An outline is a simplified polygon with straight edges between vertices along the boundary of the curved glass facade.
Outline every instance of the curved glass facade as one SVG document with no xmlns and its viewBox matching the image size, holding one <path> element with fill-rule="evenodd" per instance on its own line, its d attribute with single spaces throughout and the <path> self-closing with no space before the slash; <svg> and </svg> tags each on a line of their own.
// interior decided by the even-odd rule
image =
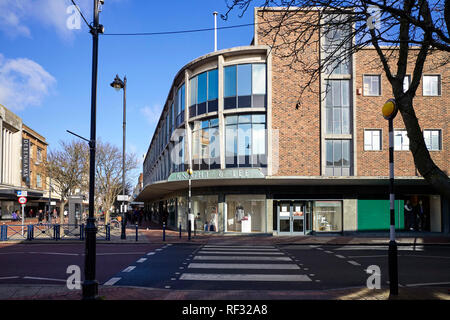
<svg viewBox="0 0 450 320">
<path fill-rule="evenodd" d="M 192 78 L 189 82 L 190 88 L 189 111 L 189 116 L 190 118 L 207 113 L 214 112 L 218 111 L 218 69 L 214 69 L 209 71 L 202 73 Z"/>
</svg>

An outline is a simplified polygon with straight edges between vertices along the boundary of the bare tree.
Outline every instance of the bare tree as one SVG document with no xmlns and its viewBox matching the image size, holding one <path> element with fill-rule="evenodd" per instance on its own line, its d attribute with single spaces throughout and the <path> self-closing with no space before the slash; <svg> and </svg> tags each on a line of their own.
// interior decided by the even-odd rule
<svg viewBox="0 0 450 320">
<path fill-rule="evenodd" d="M 424 71 L 425 62 L 431 59 L 435 68 L 445 66 L 450 62 L 450 0 L 440 1 L 412 0 L 347 0 L 225 0 L 229 9 L 221 18 L 226 19 L 233 9 L 240 10 L 241 17 L 250 6 L 259 6 L 270 11 L 270 7 L 286 7 L 275 14 L 265 15 L 263 9 L 258 17 L 259 36 L 271 39 L 272 52 L 286 62 L 286 67 L 295 69 L 306 75 L 308 79 L 299 86 L 298 106 L 301 104 L 301 97 L 306 94 L 320 93 L 320 86 L 316 85 L 319 78 L 323 73 L 333 73 L 337 66 L 348 61 L 353 54 L 367 47 L 374 48 L 377 54 L 375 64 L 381 66 L 389 82 L 410 140 L 410 150 L 413 156 L 415 165 L 419 172 L 432 187 L 443 196 L 450 198 L 450 177 L 438 167 L 430 156 L 414 108 L 414 99 Z M 319 48 L 326 52 L 320 62 L 304 60 L 305 53 L 315 50 L 319 53 Z M 408 90 L 404 91 L 403 85 L 408 65 L 413 67 L 411 81 Z M 328 45 L 325 51 L 318 34 L 322 34 Z M 307 11 L 313 11 L 318 14 L 304 16 Z M 379 108 L 373 112 L 380 112 Z"/>
<path fill-rule="evenodd" d="M 109 222 L 109 216 L 111 212 L 111 209 L 117 197 L 122 191 L 122 151 L 109 143 L 97 140 L 96 155 L 96 185 L 95 189 L 96 195 L 96 211 L 97 213 L 100 207 L 106 212 L 105 223 Z M 138 161 L 134 154 L 126 154 L 125 161 L 125 171 L 128 181 L 135 180 L 135 177 L 130 177 L 128 173 L 137 168 Z"/>
<path fill-rule="evenodd" d="M 60 212 L 60 224 L 64 223 L 64 208 L 68 200 L 68 197 L 74 193 L 76 189 L 81 189 L 83 184 L 83 177 L 85 176 L 87 168 L 88 151 L 85 143 L 77 141 L 65 142 L 61 141 L 60 144 L 61 150 L 50 151 L 46 163 L 46 169 L 48 174 L 52 179 L 55 188 L 53 190 L 61 197 Z"/>
</svg>

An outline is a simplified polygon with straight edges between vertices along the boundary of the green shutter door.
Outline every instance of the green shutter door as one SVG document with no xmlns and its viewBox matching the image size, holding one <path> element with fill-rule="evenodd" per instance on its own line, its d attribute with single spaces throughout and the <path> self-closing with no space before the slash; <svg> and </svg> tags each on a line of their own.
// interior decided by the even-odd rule
<svg viewBox="0 0 450 320">
<path fill-rule="evenodd" d="M 390 205 L 389 200 L 358 200 L 358 231 L 371 230 L 389 230 L 390 222 L 390 216 L 389 218 L 390 210 Z M 404 229 L 404 200 L 395 200 L 395 219 L 396 229 Z"/>
</svg>

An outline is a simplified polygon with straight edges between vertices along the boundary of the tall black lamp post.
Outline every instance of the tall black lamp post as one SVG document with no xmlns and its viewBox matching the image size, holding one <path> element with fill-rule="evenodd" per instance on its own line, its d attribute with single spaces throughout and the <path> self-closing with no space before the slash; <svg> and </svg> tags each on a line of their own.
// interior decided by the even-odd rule
<svg viewBox="0 0 450 320">
<path fill-rule="evenodd" d="M 99 0 L 94 0 L 94 16 L 93 25 L 89 28 L 93 38 L 92 73 L 91 100 L 91 121 L 89 147 L 90 148 L 89 191 L 89 215 L 87 220 L 86 229 L 85 258 L 84 273 L 85 271 L 85 279 L 82 286 L 82 293 L 83 299 L 96 299 L 98 294 L 98 283 L 95 279 L 96 269 L 96 234 L 97 230 L 95 224 L 94 210 L 95 174 L 96 131 L 96 115 L 97 81 L 98 59 L 98 35 L 104 32 L 103 26 L 99 24 L 99 6 L 105 1 Z"/>
<path fill-rule="evenodd" d="M 122 194 L 125 195 L 125 154 L 126 132 L 126 87 L 127 79 L 125 75 L 123 82 L 117 74 L 115 78 L 110 85 L 117 91 L 124 90 L 123 101 L 123 148 L 122 171 Z M 125 204 L 122 200 L 121 210 L 122 214 L 121 229 L 121 239 L 126 239 L 126 234 L 125 227 L 126 229 L 125 220 Z"/>
<path fill-rule="evenodd" d="M 395 239 L 395 205 L 394 182 L 394 143 L 393 124 L 393 120 L 398 112 L 398 108 L 394 99 L 389 99 L 383 106 L 382 111 L 383 117 L 388 120 L 389 126 L 389 180 L 390 182 L 389 186 L 390 200 L 390 236 L 388 256 L 389 271 L 390 293 L 392 295 L 398 295 L 398 274 L 397 251 L 397 245 Z"/>
</svg>

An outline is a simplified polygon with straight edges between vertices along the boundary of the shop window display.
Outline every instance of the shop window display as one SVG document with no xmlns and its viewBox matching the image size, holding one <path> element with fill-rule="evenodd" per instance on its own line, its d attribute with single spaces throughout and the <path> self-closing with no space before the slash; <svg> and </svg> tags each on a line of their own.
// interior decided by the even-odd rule
<svg viewBox="0 0 450 320">
<path fill-rule="evenodd" d="M 195 220 L 194 225 L 195 230 L 200 230 L 213 232 L 217 232 L 219 224 L 218 211 L 218 196 L 192 196 L 192 209 L 195 216 Z"/>
<path fill-rule="evenodd" d="M 319 232 L 342 232 L 342 201 L 314 201 L 314 231 Z"/>
<path fill-rule="evenodd" d="M 266 232 L 266 222 L 265 197 L 256 195 L 228 195 L 226 198 L 227 207 L 226 226 L 226 232 L 240 232 L 244 233 L 257 232 Z"/>
</svg>

